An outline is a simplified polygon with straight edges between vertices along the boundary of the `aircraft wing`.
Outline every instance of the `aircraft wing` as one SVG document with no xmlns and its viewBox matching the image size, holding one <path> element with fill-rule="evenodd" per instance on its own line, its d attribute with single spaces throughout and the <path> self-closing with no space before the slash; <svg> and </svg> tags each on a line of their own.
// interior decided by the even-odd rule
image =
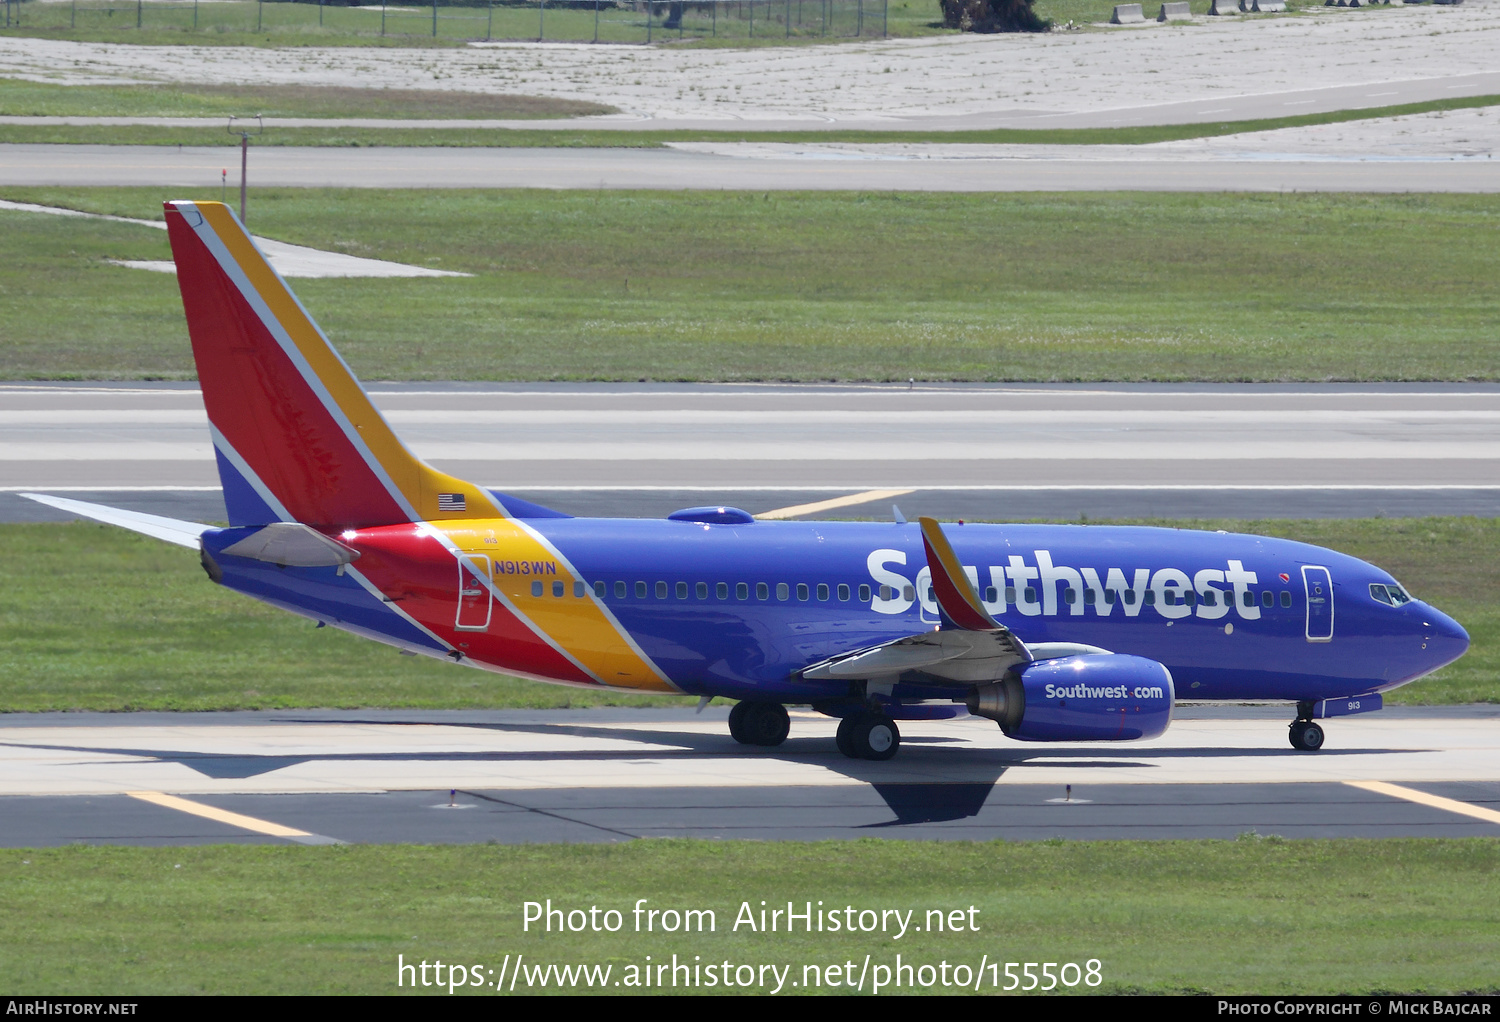
<svg viewBox="0 0 1500 1022">
<path fill-rule="evenodd" d="M 1013 665 L 1030 662 L 1033 658 L 1023 643 L 1004 626 L 982 631 L 941 629 L 896 639 L 880 645 L 837 656 L 806 668 L 801 673 L 806 678 L 822 680 L 853 679 L 875 680 L 896 677 L 907 671 L 915 671 L 942 680 L 977 684 L 996 681 Z"/>
<path fill-rule="evenodd" d="M 19 496 L 65 511 L 109 524 L 120 526 L 151 537 L 193 549 L 199 549 L 199 537 L 211 526 L 60 497 L 34 493 L 21 493 Z"/>
<path fill-rule="evenodd" d="M 804 669 L 803 676 L 814 679 L 859 679 L 890 678 L 911 670 L 946 681 L 982 683 L 998 680 L 1010 667 L 1036 659 L 1023 642 L 986 612 L 981 601 L 936 519 L 919 518 L 932 582 L 942 624 L 938 630 L 921 633 L 835 657 Z"/>
</svg>

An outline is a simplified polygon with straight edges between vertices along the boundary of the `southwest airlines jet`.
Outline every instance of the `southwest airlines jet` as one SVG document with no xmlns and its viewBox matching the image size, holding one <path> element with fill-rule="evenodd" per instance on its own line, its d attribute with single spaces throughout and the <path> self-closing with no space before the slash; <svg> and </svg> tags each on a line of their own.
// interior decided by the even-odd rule
<svg viewBox="0 0 1500 1022">
<path fill-rule="evenodd" d="M 898 722 L 980 714 L 1020 741 L 1109 741 L 1155 737 L 1168 727 L 1176 700 L 1280 701 L 1296 706 L 1289 741 L 1303 751 L 1322 746 L 1321 718 L 1380 709 L 1383 693 L 1458 659 L 1469 646 L 1465 629 L 1368 563 L 1313 545 L 1247 535 L 1133 527 L 906 523 L 759 521 L 735 507 L 691 507 L 659 520 L 578 519 L 438 472 L 406 450 L 332 346 L 226 206 L 218 202 L 167 202 L 166 219 L 230 524 L 221 529 L 36 494 L 45 503 L 194 548 L 212 582 L 301 615 L 412 652 L 497 672 L 572 685 L 734 699 L 728 730 L 741 743 L 775 747 L 789 735 L 788 703 L 840 718 L 837 747 L 849 757 L 884 760 L 900 748 Z"/>
</svg>

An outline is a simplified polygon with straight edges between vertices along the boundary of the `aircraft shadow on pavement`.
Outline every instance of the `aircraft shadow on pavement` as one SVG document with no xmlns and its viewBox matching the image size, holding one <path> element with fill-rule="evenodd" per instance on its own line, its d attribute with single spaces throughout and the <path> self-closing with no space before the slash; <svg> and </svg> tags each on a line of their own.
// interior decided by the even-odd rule
<svg viewBox="0 0 1500 1022">
<path fill-rule="evenodd" d="M 0 745 L 102 755 L 117 755 L 178 764 L 215 780 L 245 779 L 306 763 L 361 762 L 598 762 L 604 770 L 612 763 L 756 757 L 821 767 L 870 785 L 896 819 L 864 826 L 885 827 L 952 821 L 978 816 L 1001 776 L 1008 770 L 1065 765 L 1081 771 L 1152 767 L 1148 759 L 1249 757 L 1257 758 L 1305 755 L 1290 749 L 1157 749 L 1144 758 L 1140 749 L 1089 748 L 951 749 L 963 739 L 921 735 L 904 741 L 901 759 L 887 763 L 849 759 L 838 752 L 831 737 L 791 738 L 776 748 L 760 748 L 736 744 L 727 735 L 688 731 L 542 723 L 459 722 L 434 725 L 427 721 L 351 720 L 305 722 L 454 727 L 522 734 L 542 734 L 630 742 L 658 748 L 621 748 L 601 750 L 495 750 L 308 753 L 294 754 L 218 753 L 204 751 L 5 742 Z M 1406 749 L 1356 749 L 1320 751 L 1319 758 L 1421 751 Z M 940 771 L 947 776 L 930 780 L 885 780 L 895 771 L 908 776 L 912 768 Z"/>
</svg>

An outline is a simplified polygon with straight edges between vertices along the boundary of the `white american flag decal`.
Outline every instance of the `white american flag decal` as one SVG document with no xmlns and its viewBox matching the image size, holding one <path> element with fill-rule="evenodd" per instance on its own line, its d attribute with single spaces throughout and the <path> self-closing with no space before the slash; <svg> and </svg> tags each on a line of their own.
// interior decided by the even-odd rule
<svg viewBox="0 0 1500 1022">
<path fill-rule="evenodd" d="M 466 511 L 465 495 L 461 493 L 439 493 L 438 498 L 438 507 L 440 511 Z"/>
</svg>

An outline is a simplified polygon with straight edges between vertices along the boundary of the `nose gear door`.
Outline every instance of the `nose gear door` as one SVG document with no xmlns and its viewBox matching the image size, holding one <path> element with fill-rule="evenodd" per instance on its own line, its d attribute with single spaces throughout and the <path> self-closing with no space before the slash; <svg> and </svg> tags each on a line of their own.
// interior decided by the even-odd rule
<svg viewBox="0 0 1500 1022">
<path fill-rule="evenodd" d="M 1312 642 L 1327 642 L 1333 639 L 1334 615 L 1333 589 L 1329 570 L 1325 567 L 1303 565 L 1302 570 L 1307 605 L 1306 618 L 1306 640 Z"/>
</svg>

